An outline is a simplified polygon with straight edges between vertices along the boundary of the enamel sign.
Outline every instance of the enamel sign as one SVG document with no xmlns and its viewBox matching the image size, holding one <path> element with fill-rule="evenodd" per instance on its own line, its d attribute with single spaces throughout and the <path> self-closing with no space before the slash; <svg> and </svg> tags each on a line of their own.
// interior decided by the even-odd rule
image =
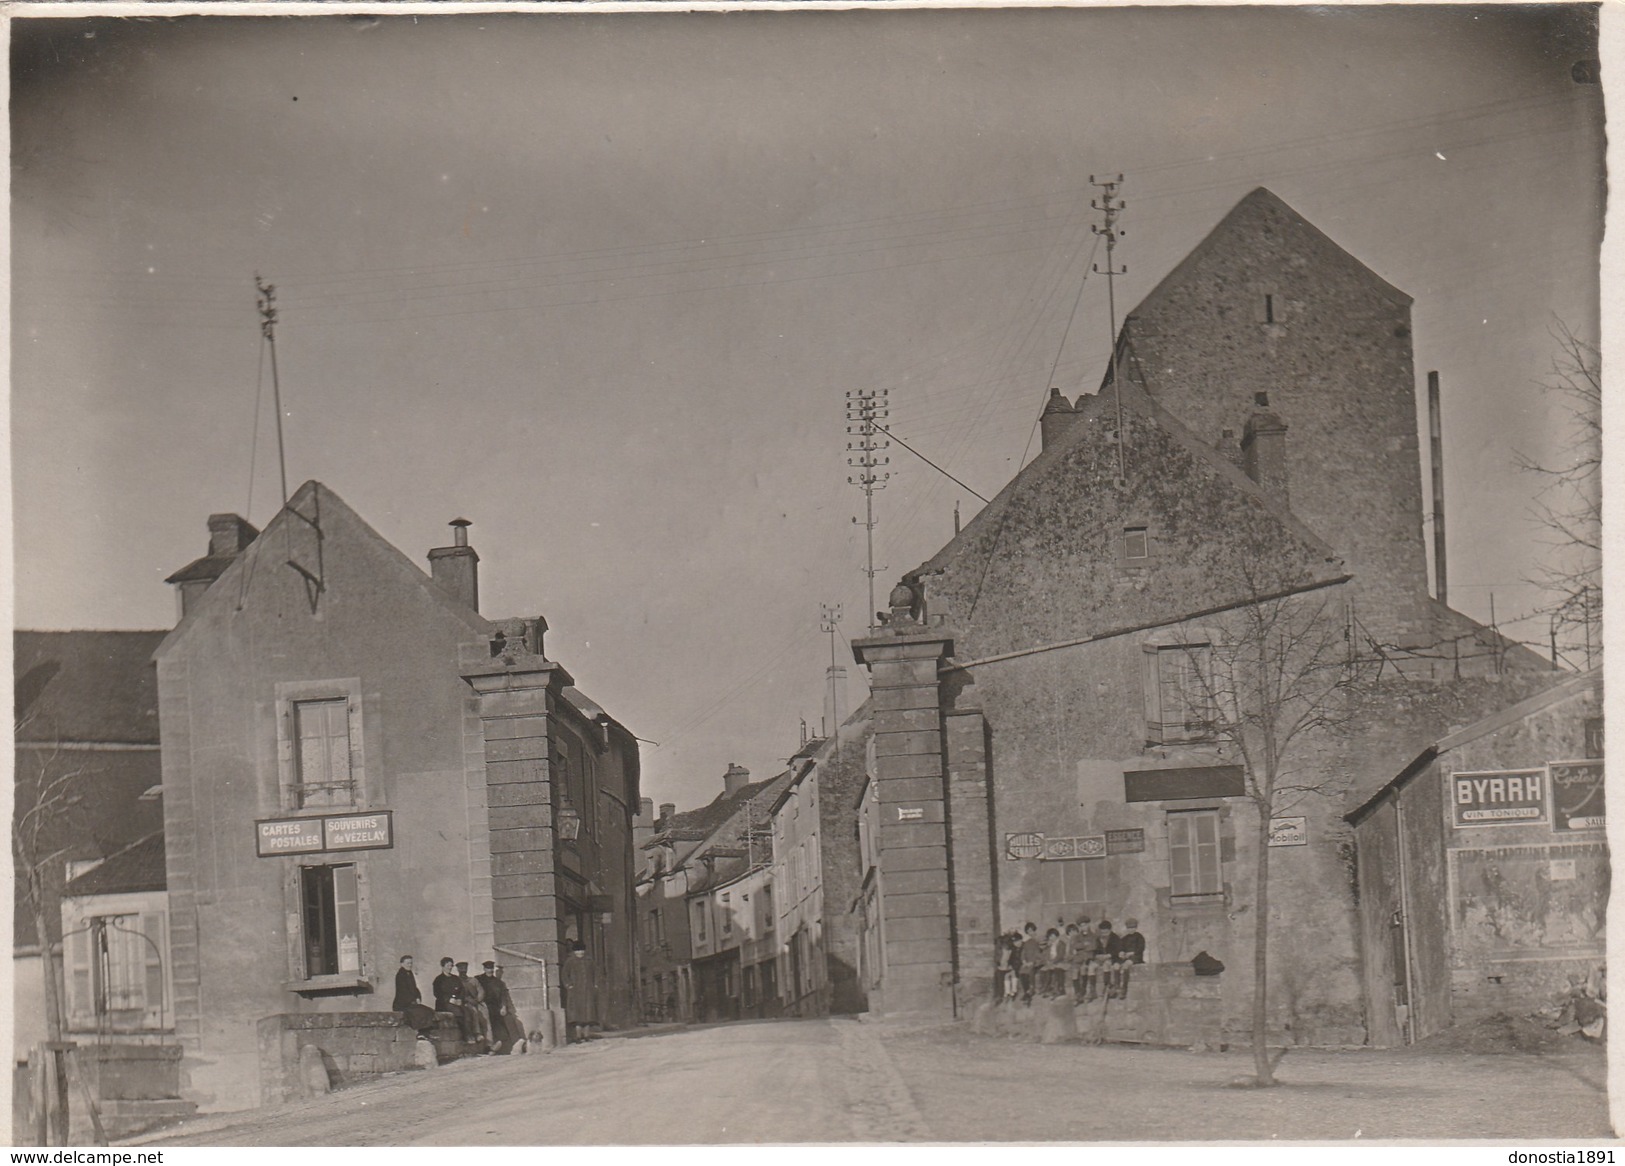
<svg viewBox="0 0 1625 1166">
<path fill-rule="evenodd" d="M 1456 828 L 1532 824 L 1546 821 L 1546 769 L 1537 769 L 1456 773 L 1450 776 L 1450 793 L 1453 809 L 1453 821 Z"/>
</svg>

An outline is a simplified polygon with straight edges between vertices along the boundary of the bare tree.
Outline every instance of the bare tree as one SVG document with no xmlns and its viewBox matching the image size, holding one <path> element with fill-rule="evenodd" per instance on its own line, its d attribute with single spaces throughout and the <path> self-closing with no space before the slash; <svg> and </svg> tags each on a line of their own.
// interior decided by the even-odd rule
<svg viewBox="0 0 1625 1166">
<path fill-rule="evenodd" d="M 30 764 L 15 766 L 12 841 L 15 872 L 40 950 L 46 1010 L 45 1021 L 48 1042 L 62 1043 L 66 1026 L 61 977 L 52 934 L 60 917 L 66 858 L 71 848 L 67 841 L 75 837 L 82 817 L 84 768 L 68 760 L 59 744 L 53 743 L 25 752 Z M 59 1124 L 53 1135 L 57 1145 L 65 1142 L 67 1081 L 63 1061 L 53 1058 L 57 1104 L 54 1114 Z M 16 741 L 26 741 L 29 728 L 38 728 L 31 717 L 25 716 L 16 721 Z"/>
<path fill-rule="evenodd" d="M 1549 465 L 1519 453 L 1519 468 L 1536 476 L 1542 483 L 1535 505 L 1535 516 L 1547 532 L 1552 553 L 1534 580 L 1554 597 L 1546 608 L 1552 619 L 1554 640 L 1561 634 L 1580 632 L 1584 652 L 1588 668 L 1592 664 L 1593 646 L 1600 651 L 1601 638 L 1593 630 L 1600 627 L 1602 604 L 1601 571 L 1601 367 L 1599 350 L 1558 321 L 1550 329 L 1558 350 L 1542 390 L 1560 396 L 1570 418 L 1569 433 Z"/>
<path fill-rule="evenodd" d="M 1338 588 L 1327 589 L 1300 582 L 1297 588 L 1271 577 L 1261 548 L 1235 547 L 1227 573 L 1241 587 L 1242 604 L 1209 629 L 1187 631 L 1182 646 L 1191 658 L 1187 673 L 1196 680 L 1209 735 L 1243 768 L 1245 794 L 1256 814 L 1255 921 L 1251 1039 L 1257 1085 L 1274 1085 L 1274 1066 L 1268 1050 L 1268 993 L 1271 821 L 1309 798 L 1336 798 L 1347 788 L 1341 767 L 1326 764 L 1327 746 L 1348 732 L 1357 713 L 1357 691 L 1367 680 L 1370 668 L 1352 648 L 1347 610 Z"/>
</svg>

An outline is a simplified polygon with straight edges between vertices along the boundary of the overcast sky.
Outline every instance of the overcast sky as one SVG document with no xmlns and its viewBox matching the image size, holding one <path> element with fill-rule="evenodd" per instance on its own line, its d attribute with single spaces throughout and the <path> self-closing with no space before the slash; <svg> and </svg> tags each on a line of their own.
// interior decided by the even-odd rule
<svg viewBox="0 0 1625 1166">
<path fill-rule="evenodd" d="M 166 575 L 205 551 L 207 514 L 236 510 L 263 526 L 279 504 L 269 382 L 262 383 L 253 273 L 277 283 L 289 486 L 318 477 L 418 563 L 463 515 L 480 555 L 483 612 L 547 616 L 550 650 L 644 745 L 645 794 L 686 807 L 711 799 L 730 760 L 767 777 L 818 722 L 829 640 L 818 632 L 820 603 L 843 603 L 845 638 L 864 629 L 862 495 L 846 482 L 844 394 L 888 388 L 896 434 L 989 497 L 1036 451 L 1032 425 L 1051 382 L 1071 395 L 1098 385 L 1108 337 L 1104 280 L 1088 278 L 1090 174 L 1126 174 L 1118 309 L 1134 304 L 1251 188 L 1265 184 L 1390 282 L 1414 296 L 1416 371 L 1442 374 L 1452 602 L 1477 617 L 1531 610 L 1540 539 L 1514 453 L 1551 454 L 1562 409 L 1536 388 L 1552 362 L 1555 318 L 1594 339 L 1603 189 L 1602 90 L 1571 79 L 1574 61 L 1594 55 L 1577 11 L 1498 8 L 929 10 L 17 21 L 13 26 L 13 456 L 18 627 L 162 628 L 175 619 Z M 896 447 L 876 529 L 879 596 L 950 537 L 956 500 L 968 521 L 980 502 Z"/>
</svg>

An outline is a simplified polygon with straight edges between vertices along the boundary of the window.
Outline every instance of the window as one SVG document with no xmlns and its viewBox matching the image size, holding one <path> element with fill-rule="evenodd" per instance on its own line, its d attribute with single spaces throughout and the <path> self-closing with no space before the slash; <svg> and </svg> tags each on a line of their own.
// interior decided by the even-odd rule
<svg viewBox="0 0 1625 1166">
<path fill-rule="evenodd" d="M 776 924 L 776 920 L 773 908 L 772 887 L 764 884 L 758 894 L 758 908 L 761 914 L 759 933 L 763 934 L 774 931 Z"/>
<path fill-rule="evenodd" d="M 1223 889 L 1219 837 L 1219 817 L 1216 810 L 1172 812 L 1168 814 L 1168 843 L 1171 881 L 1170 894 L 1175 900 L 1222 895 Z"/>
<path fill-rule="evenodd" d="M 1585 758 L 1590 759 L 1599 759 L 1604 757 L 1604 717 L 1593 717 L 1585 719 L 1584 726 L 1584 742 Z"/>
<path fill-rule="evenodd" d="M 702 945 L 707 944 L 706 911 L 706 901 L 697 899 L 692 905 L 693 936 L 696 942 Z"/>
<path fill-rule="evenodd" d="M 293 706 L 296 770 L 295 803 L 296 807 L 319 806 L 346 806 L 355 804 L 355 787 L 351 764 L 349 703 L 345 698 L 296 702 Z"/>
<path fill-rule="evenodd" d="M 720 908 L 721 922 L 720 931 L 723 938 L 732 935 L 732 920 L 731 897 L 729 892 L 722 892 L 720 899 Z"/>
<path fill-rule="evenodd" d="M 1211 649 L 1208 644 L 1157 645 L 1148 651 L 1147 702 L 1147 741 L 1152 744 L 1166 744 L 1208 742 L 1216 739 L 1218 718 L 1212 688 Z"/>
<path fill-rule="evenodd" d="M 306 866 L 300 868 L 300 892 L 305 978 L 333 975 L 356 975 L 360 973 L 360 936 L 357 870 L 354 864 Z"/>
<path fill-rule="evenodd" d="M 1064 908 L 1074 908 L 1087 904 L 1099 904 L 1106 901 L 1106 862 L 1101 859 L 1052 860 L 1040 863 L 1044 916 L 1072 914 Z"/>
<path fill-rule="evenodd" d="M 1126 559 L 1133 561 L 1149 559 L 1149 545 L 1148 528 L 1144 526 L 1131 526 L 1124 528 L 1124 554 Z"/>
<path fill-rule="evenodd" d="M 110 1023 L 117 1027 L 162 1027 L 166 1006 L 164 960 L 164 918 L 160 912 L 94 916 L 81 922 L 72 920 L 65 938 L 70 1019 L 99 1026 Z"/>
<path fill-rule="evenodd" d="M 1264 322 L 1268 324 L 1276 324 L 1274 296 L 1271 294 L 1264 294 Z"/>
</svg>

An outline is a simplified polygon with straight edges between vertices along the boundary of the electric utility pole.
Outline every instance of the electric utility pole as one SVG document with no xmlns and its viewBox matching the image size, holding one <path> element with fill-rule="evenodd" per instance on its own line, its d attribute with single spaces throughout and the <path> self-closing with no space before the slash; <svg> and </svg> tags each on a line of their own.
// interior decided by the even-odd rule
<svg viewBox="0 0 1625 1166">
<path fill-rule="evenodd" d="M 257 291 L 257 307 L 262 320 L 262 335 L 269 349 L 273 389 L 273 402 L 275 411 L 281 493 L 279 503 L 285 505 L 288 497 L 283 430 L 283 415 L 280 396 L 275 340 L 275 327 L 278 317 L 274 285 L 264 283 L 257 272 L 254 277 Z"/>
<path fill-rule="evenodd" d="M 836 645 L 837 626 L 842 617 L 842 604 L 821 605 L 821 631 L 830 637 L 830 665 L 826 674 L 826 698 L 828 707 L 824 737 L 837 732 L 840 724 L 840 690 L 845 677 L 845 669 L 837 664 Z"/>
<path fill-rule="evenodd" d="M 1124 427 L 1120 388 L 1119 348 L 1116 323 L 1114 278 L 1116 274 L 1126 274 L 1126 265 L 1120 268 L 1115 265 L 1113 256 L 1116 239 L 1127 233 L 1116 227 L 1116 216 L 1125 209 L 1126 203 L 1117 196 L 1124 175 L 1119 174 L 1113 179 L 1098 181 L 1091 174 L 1089 183 L 1101 190 L 1101 197 L 1091 201 L 1091 207 L 1102 213 L 1102 224 L 1090 226 L 1093 233 L 1104 239 L 1106 248 L 1106 264 L 1103 270 L 1098 264 L 1093 267 L 1094 272 L 1107 276 L 1112 377 L 1116 414 L 1119 479 L 1126 479 L 1126 463 L 1124 451 Z"/>
<path fill-rule="evenodd" d="M 874 588 L 874 579 L 877 572 L 874 562 L 873 531 L 876 524 L 873 508 L 873 494 L 884 487 L 891 475 L 879 469 L 889 464 L 889 457 L 881 456 L 891 443 L 877 435 L 878 424 L 889 417 L 888 389 L 883 389 L 848 391 L 846 408 L 847 434 L 858 439 L 847 442 L 848 464 L 859 472 L 848 477 L 848 482 L 861 488 L 865 497 L 865 516 L 861 523 L 855 516 L 851 521 L 865 528 L 867 540 L 866 574 L 868 579 L 868 627 L 871 632 L 877 628 Z"/>
</svg>

